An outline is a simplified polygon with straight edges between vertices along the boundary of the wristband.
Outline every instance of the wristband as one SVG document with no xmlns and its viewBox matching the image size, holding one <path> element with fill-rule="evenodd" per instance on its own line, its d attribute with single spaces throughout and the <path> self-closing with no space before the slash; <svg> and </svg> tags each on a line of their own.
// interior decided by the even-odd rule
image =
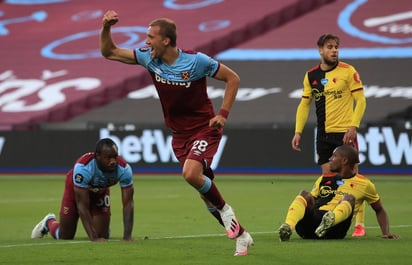
<svg viewBox="0 0 412 265">
<path fill-rule="evenodd" d="M 229 112 L 228 111 L 224 109 L 220 109 L 219 113 L 217 114 L 220 115 L 226 119 L 227 119 L 227 118 L 229 114 Z"/>
</svg>

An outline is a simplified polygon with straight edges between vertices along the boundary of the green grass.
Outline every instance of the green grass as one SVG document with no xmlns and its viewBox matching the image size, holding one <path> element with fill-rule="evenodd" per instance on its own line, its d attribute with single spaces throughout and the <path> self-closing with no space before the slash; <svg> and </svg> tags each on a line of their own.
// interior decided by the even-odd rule
<svg viewBox="0 0 412 265">
<path fill-rule="evenodd" d="M 187 185 L 179 176 L 135 175 L 135 209 L 134 242 L 121 242 L 122 226 L 120 192 L 117 186 L 112 188 L 112 239 L 106 243 L 93 243 L 88 241 L 80 222 L 75 240 L 71 241 L 55 241 L 49 236 L 39 240 L 30 240 L 30 234 L 33 226 L 50 211 L 58 214 L 64 183 L 64 175 L 0 175 L 0 264 L 80 264 L 168 264 L 172 265 L 197 264 L 295 264 L 410 264 L 412 257 L 412 198 L 409 194 L 412 187 L 412 176 L 369 176 L 375 183 L 390 218 L 392 232 L 401 235 L 401 240 L 387 240 L 380 238 L 380 231 L 372 209 L 368 207 L 366 211 L 367 236 L 363 238 L 353 238 L 349 235 L 346 239 L 327 241 L 302 240 L 294 233 L 290 242 L 279 242 L 276 230 L 283 221 L 290 202 L 301 189 L 310 189 L 315 178 L 310 176 L 281 176 L 273 175 L 243 176 L 217 175 L 216 182 L 226 200 L 233 206 L 240 221 L 251 232 L 256 244 L 245 257 L 232 257 L 235 241 L 227 239 L 223 230 L 205 209 L 195 190 Z"/>
</svg>

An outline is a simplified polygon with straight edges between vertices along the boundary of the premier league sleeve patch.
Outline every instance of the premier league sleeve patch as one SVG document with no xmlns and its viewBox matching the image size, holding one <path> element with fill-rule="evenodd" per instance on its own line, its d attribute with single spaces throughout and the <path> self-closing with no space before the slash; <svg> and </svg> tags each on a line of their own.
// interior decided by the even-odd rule
<svg viewBox="0 0 412 265">
<path fill-rule="evenodd" d="M 80 174 L 76 174 L 74 178 L 74 180 L 75 182 L 80 184 L 81 183 L 83 182 L 84 177 Z"/>
</svg>

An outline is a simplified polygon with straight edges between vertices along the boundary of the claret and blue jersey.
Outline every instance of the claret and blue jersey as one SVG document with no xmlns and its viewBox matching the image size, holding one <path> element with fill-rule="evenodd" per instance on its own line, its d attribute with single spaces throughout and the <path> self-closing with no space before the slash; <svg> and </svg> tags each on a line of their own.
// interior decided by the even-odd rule
<svg viewBox="0 0 412 265">
<path fill-rule="evenodd" d="M 166 64 L 157 58 L 151 58 L 150 48 L 137 48 L 135 52 L 138 64 L 146 68 L 149 72 L 156 88 L 161 102 L 166 125 L 174 131 L 188 131 L 203 127 L 208 125 L 210 119 L 215 115 L 212 103 L 207 94 L 207 77 L 214 77 L 218 70 L 220 63 L 203 53 L 199 52 L 178 49 L 179 55 L 175 62 L 171 65 Z"/>
<path fill-rule="evenodd" d="M 73 176 L 73 182 L 76 187 L 82 188 L 86 188 L 92 191 L 97 191 L 100 189 L 104 189 L 119 183 L 122 188 L 128 187 L 133 184 L 132 177 L 132 171 L 130 166 L 119 155 L 117 169 L 112 172 L 104 172 L 99 169 L 96 162 L 94 158 L 94 153 L 87 153 L 77 160 L 74 167 Z"/>
</svg>

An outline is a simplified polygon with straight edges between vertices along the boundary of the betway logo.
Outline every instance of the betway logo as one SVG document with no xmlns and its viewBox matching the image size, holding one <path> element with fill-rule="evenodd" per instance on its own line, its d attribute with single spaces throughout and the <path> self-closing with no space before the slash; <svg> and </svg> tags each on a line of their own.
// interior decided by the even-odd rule
<svg viewBox="0 0 412 265">
<path fill-rule="evenodd" d="M 119 146 L 119 154 L 129 163 L 137 163 L 142 162 L 150 164 L 157 163 L 178 163 L 171 146 L 172 137 L 171 135 L 167 135 L 160 129 L 155 130 L 147 129 L 142 131 L 140 136 L 131 134 L 126 136 L 122 139 L 118 136 L 111 134 L 108 129 L 100 129 L 100 138 L 110 138 Z M 224 149 L 228 137 L 224 135 L 221 140 L 218 150 L 211 166 L 213 170 L 217 167 Z"/>
<path fill-rule="evenodd" d="M 361 162 L 367 160 L 373 165 L 379 166 L 388 163 L 399 166 L 404 158 L 407 165 L 412 165 L 412 140 L 406 131 L 401 133 L 396 138 L 392 128 L 390 127 L 370 127 L 367 132 L 363 135 L 358 134 L 359 151 L 360 155 L 359 157 Z M 387 153 L 388 157 L 384 154 Z"/>
<path fill-rule="evenodd" d="M 155 78 L 156 82 L 162 83 L 165 84 L 177 86 L 183 86 L 187 88 L 189 88 L 191 84 L 191 82 L 190 81 L 186 82 L 182 82 L 172 81 L 168 79 L 162 77 L 156 74 L 155 73 Z"/>
<path fill-rule="evenodd" d="M 406 132 L 400 132 L 397 136 L 391 127 L 369 127 L 365 134 L 357 133 L 359 152 L 359 157 L 360 163 L 368 162 L 372 165 L 379 166 L 386 164 L 394 166 L 400 166 L 404 159 L 405 165 L 412 165 L 412 140 L 411 135 Z M 317 162 L 316 150 L 314 153 L 314 161 Z M 316 128 L 315 130 L 314 143 L 316 147 Z"/>
<path fill-rule="evenodd" d="M 5 142 L 5 137 L 0 137 L 0 154 L 1 156 L 2 152 Z"/>
</svg>

